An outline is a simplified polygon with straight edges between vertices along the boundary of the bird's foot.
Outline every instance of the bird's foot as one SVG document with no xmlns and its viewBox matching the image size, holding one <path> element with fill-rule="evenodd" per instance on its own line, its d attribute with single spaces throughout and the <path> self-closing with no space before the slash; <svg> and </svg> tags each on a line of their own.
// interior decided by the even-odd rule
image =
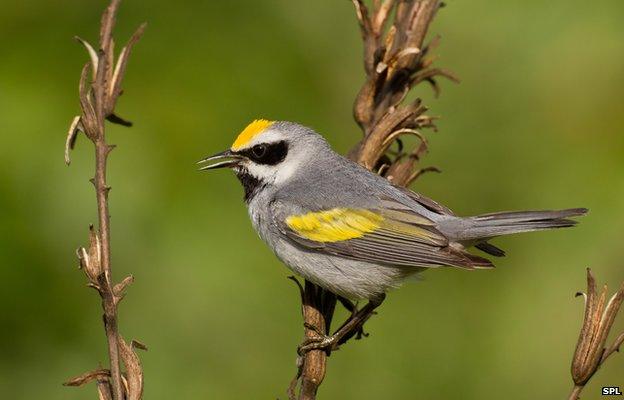
<svg viewBox="0 0 624 400">
<path fill-rule="evenodd" d="M 306 338 L 297 348 L 297 352 L 301 357 L 310 351 L 315 350 L 324 350 L 329 352 L 334 351 L 338 349 L 338 342 L 340 338 L 335 334 L 331 335 L 321 334 L 317 333 L 318 336 Z"/>
<path fill-rule="evenodd" d="M 341 345 L 354 336 L 358 339 L 369 335 L 363 331 L 363 324 L 375 313 L 375 309 L 381 304 L 385 296 L 379 299 L 372 300 L 359 310 L 354 305 L 352 314 L 336 332 L 330 335 L 318 329 L 317 327 L 307 323 L 304 323 L 305 328 L 315 333 L 317 335 L 308 337 L 298 346 L 297 352 L 301 356 L 312 350 L 325 350 L 328 355 L 333 351 L 337 350 Z"/>
<path fill-rule="evenodd" d="M 355 326 L 355 328 L 350 331 L 341 338 L 338 344 L 341 345 L 345 343 L 352 338 L 356 340 L 360 340 L 364 337 L 368 337 L 369 333 L 365 332 L 364 327 L 364 321 Z M 355 318 L 358 311 L 358 304 L 353 302 L 345 297 L 339 296 L 338 299 L 341 304 L 351 313 L 350 317 L 345 321 L 341 327 L 347 324 L 350 320 Z M 371 311 L 371 315 L 375 315 L 377 313 L 375 311 Z"/>
<path fill-rule="evenodd" d="M 363 338 L 364 337 L 368 337 L 369 335 L 370 334 L 364 331 L 364 327 L 362 324 L 356 331 L 355 336 L 355 340 L 359 340 Z"/>
</svg>

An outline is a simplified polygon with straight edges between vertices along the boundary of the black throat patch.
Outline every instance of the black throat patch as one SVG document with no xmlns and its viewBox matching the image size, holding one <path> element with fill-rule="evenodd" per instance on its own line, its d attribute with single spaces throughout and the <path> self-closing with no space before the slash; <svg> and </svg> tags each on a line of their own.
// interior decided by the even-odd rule
<svg viewBox="0 0 624 400">
<path fill-rule="evenodd" d="M 253 176 L 243 169 L 235 173 L 241 183 L 244 189 L 244 199 L 246 203 L 249 203 L 256 195 L 259 191 L 266 187 L 266 183 L 263 181 Z"/>
</svg>

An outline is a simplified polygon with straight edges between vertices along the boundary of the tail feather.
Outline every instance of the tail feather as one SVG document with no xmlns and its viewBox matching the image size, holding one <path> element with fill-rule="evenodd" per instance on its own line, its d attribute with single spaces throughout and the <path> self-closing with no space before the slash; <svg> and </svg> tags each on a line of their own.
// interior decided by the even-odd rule
<svg viewBox="0 0 624 400">
<path fill-rule="evenodd" d="M 539 220 L 541 221 L 549 219 L 560 219 L 584 215 L 588 212 L 588 208 L 571 208 L 573 209 L 555 210 L 522 211 L 503 212 L 499 212 L 484 214 L 474 217 L 475 220 L 488 220 L 492 219 L 501 220 L 512 220 L 516 219 L 523 220 Z"/>
<path fill-rule="evenodd" d="M 576 225 L 577 221 L 568 218 L 581 216 L 587 213 L 588 210 L 584 208 L 569 209 L 556 211 L 535 211 L 501 212 L 481 215 L 465 219 L 466 225 L 464 225 L 458 238 L 460 241 L 481 240 L 503 235 L 549 229 L 568 227 Z"/>
<path fill-rule="evenodd" d="M 482 242 L 475 245 L 476 248 L 490 255 L 497 257 L 504 257 L 505 255 L 505 251 L 496 246 L 495 246 L 490 243 L 486 242 Z"/>
</svg>

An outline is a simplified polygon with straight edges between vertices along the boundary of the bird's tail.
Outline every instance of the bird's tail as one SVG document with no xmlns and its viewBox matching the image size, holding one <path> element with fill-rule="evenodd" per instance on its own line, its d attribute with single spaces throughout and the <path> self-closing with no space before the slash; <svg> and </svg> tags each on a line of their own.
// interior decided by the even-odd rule
<svg viewBox="0 0 624 400">
<path fill-rule="evenodd" d="M 585 215 L 588 210 L 585 208 L 576 208 L 572 209 L 549 211 L 531 211 L 503 212 L 486 214 L 463 219 L 463 228 L 459 233 L 458 237 L 459 241 L 480 241 L 497 236 L 548 229 L 568 227 L 576 225 L 578 222 L 569 218 Z"/>
</svg>

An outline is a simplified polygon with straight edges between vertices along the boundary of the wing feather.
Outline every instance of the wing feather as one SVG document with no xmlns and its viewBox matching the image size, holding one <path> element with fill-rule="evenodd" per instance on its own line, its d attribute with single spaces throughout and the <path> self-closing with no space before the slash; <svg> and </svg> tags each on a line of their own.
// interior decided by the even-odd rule
<svg viewBox="0 0 624 400">
<path fill-rule="evenodd" d="M 334 255 L 393 266 L 420 267 L 454 266 L 468 269 L 488 267 L 492 266 L 488 260 L 472 255 L 459 248 L 450 245 L 448 239 L 437 229 L 432 221 L 410 209 L 397 207 L 390 209 L 338 208 L 288 215 L 278 212 L 274 215 L 278 227 L 289 239 L 301 246 Z M 289 207 L 276 207 L 282 211 Z"/>
</svg>

